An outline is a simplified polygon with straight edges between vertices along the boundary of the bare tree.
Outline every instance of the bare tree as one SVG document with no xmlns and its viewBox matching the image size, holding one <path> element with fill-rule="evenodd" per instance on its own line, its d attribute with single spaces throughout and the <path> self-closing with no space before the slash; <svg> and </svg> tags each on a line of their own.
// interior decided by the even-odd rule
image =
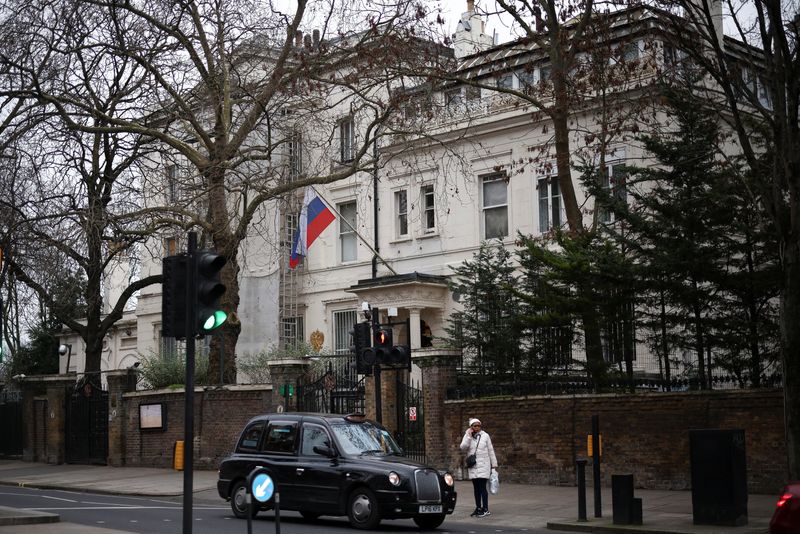
<svg viewBox="0 0 800 534">
<path fill-rule="evenodd" d="M 373 144 L 378 137 L 392 134 L 389 120 L 399 104 L 390 91 L 398 63 L 429 60 L 438 50 L 424 47 L 413 27 L 426 15 L 416 1 L 299 2 L 291 12 L 282 11 L 276 3 L 246 0 L 226 1 L 209 0 L 137 2 L 120 3 L 103 0 L 55 1 L 42 4 L 92 13 L 103 23 L 88 37 L 103 60 L 129 62 L 146 73 L 128 98 L 135 98 L 141 112 L 112 113 L 112 109 L 76 99 L 69 91 L 51 90 L 48 85 L 29 82 L 38 78 L 30 65 L 18 65 L 17 72 L 34 89 L 15 94 L 48 103 L 73 130 L 89 133 L 126 132 L 158 141 L 167 156 L 177 155 L 189 164 L 183 187 L 191 201 L 173 223 L 202 230 L 202 239 L 228 260 L 221 277 L 228 289 L 221 302 L 231 318 L 222 328 L 225 358 L 224 382 L 235 380 L 235 347 L 241 328 L 236 313 L 240 301 L 239 280 L 241 246 L 267 202 L 307 185 L 330 183 L 375 168 Z M 292 130 L 303 135 L 303 143 L 322 151 L 303 172 L 293 173 L 277 164 L 294 138 Z M 53 41 L 53 36 L 72 31 L 58 19 L 54 26 L 38 28 L 35 40 Z M 50 45 L 48 60 L 54 65 L 70 61 L 76 50 Z M 73 108 L 91 120 L 79 122 L 71 118 Z M 218 369 L 218 350 L 212 350 L 212 369 Z M 300 30 L 319 28 L 304 38 Z"/>
<path fill-rule="evenodd" d="M 80 335 L 86 344 L 86 373 L 99 373 L 103 339 L 138 290 L 159 280 L 156 276 L 135 280 L 122 290 L 117 300 L 104 307 L 104 279 L 108 266 L 135 252 L 136 245 L 149 235 L 156 224 L 148 211 L 141 208 L 142 160 L 150 149 L 148 138 L 110 127 L 109 122 L 138 108 L 135 95 L 145 71 L 129 59 L 108 57 L 98 48 L 96 38 L 102 29 L 113 29 L 112 19 L 97 10 L 82 11 L 73 5 L 26 5 L 15 11 L 5 27 L 8 46 L 3 49 L 2 66 L 7 84 L 3 91 L 27 108 L 32 125 L 14 139 L 13 150 L 13 172 L 4 175 L 4 194 L 0 202 L 6 239 L 5 260 L 12 275 L 35 291 L 39 300 L 58 320 Z M 62 306 L 60 302 L 61 281 L 76 272 L 85 282 L 80 293 L 85 307 Z M 88 114 L 87 110 L 103 110 L 103 114 Z M 69 95 L 61 100 L 51 95 Z"/>
<path fill-rule="evenodd" d="M 620 10 L 621 3 L 574 2 L 557 0 L 521 1 L 497 0 L 493 9 L 475 7 L 476 11 L 491 20 L 512 19 L 516 39 L 485 54 L 465 57 L 460 69 L 434 69 L 427 72 L 444 87 L 458 85 L 479 88 L 498 97 L 514 99 L 518 107 L 530 113 L 532 126 L 550 138 L 539 146 L 538 152 L 513 163 L 512 170 L 518 173 L 529 167 L 546 168 L 557 184 L 565 211 L 568 236 L 589 244 L 597 233 L 598 211 L 593 209 L 593 216 L 585 217 L 592 207 L 589 197 L 577 190 L 571 169 L 583 161 L 597 168 L 597 176 L 604 176 L 609 148 L 644 124 L 643 112 L 651 102 L 655 70 L 652 51 L 639 48 L 637 32 L 629 30 L 648 17 L 643 9 Z M 598 313 L 594 306 L 582 306 L 581 315 L 589 375 L 600 382 L 606 371 Z M 593 302 L 592 287 L 576 287 L 585 302 Z M 520 83 L 513 85 L 502 81 L 515 75 Z M 554 172 L 549 172 L 554 158 Z"/>
</svg>

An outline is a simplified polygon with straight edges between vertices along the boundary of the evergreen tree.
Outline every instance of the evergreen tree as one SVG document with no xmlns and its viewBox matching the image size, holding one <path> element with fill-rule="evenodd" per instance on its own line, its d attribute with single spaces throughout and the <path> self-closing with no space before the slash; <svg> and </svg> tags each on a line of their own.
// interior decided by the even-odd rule
<svg viewBox="0 0 800 534">
<path fill-rule="evenodd" d="M 450 282 L 450 288 L 454 295 L 458 295 L 463 309 L 452 314 L 446 329 L 451 341 L 464 350 L 466 364 L 480 374 L 503 375 L 520 367 L 519 339 L 515 315 L 519 304 L 512 287 L 516 282 L 513 275 L 514 267 L 511 263 L 511 253 L 500 244 L 494 246 L 484 243 L 473 257 L 454 269 L 454 275 Z"/>
<path fill-rule="evenodd" d="M 616 221 L 605 228 L 619 245 L 630 251 L 636 262 L 641 288 L 648 288 L 644 294 L 643 322 L 652 335 L 650 340 L 662 359 L 663 368 L 668 374 L 671 366 L 669 355 L 675 348 L 695 353 L 693 362 L 683 362 L 689 375 L 696 375 L 702 388 L 711 387 L 711 352 L 720 355 L 717 363 L 723 364 L 726 355 L 737 355 L 743 351 L 756 356 L 748 339 L 758 339 L 759 325 L 765 317 L 758 312 L 768 310 L 771 291 L 763 301 L 755 292 L 760 283 L 768 283 L 770 269 L 765 264 L 748 266 L 748 262 L 761 262 L 767 259 L 757 241 L 764 237 L 752 220 L 756 215 L 753 199 L 748 199 L 735 168 L 724 162 L 719 149 L 722 139 L 717 118 L 707 111 L 689 93 L 670 87 L 666 92 L 670 115 L 677 121 L 675 130 L 666 134 L 642 136 L 641 140 L 646 150 L 656 158 L 658 164 L 649 168 L 628 167 L 625 187 L 630 203 L 598 185 L 601 181 L 588 172 L 584 181 L 598 197 L 599 208 L 613 210 Z M 731 325 L 732 314 L 745 323 L 739 327 Z M 736 329 L 744 335 L 731 335 Z"/>
</svg>

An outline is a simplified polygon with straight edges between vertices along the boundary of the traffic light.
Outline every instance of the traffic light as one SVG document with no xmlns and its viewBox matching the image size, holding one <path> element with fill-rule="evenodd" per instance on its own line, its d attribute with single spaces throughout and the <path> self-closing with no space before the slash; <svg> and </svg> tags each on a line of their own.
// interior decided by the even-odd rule
<svg viewBox="0 0 800 534">
<path fill-rule="evenodd" d="M 374 352 L 370 347 L 370 340 L 371 328 L 368 322 L 361 322 L 354 325 L 353 329 L 350 333 L 352 337 L 352 344 L 349 350 L 355 354 L 356 366 L 356 372 L 360 374 L 370 374 L 372 371 L 372 365 L 375 363 L 374 358 Z M 364 354 L 367 349 L 371 350 L 369 354 Z"/>
<path fill-rule="evenodd" d="M 187 257 L 184 253 L 163 258 L 162 265 L 163 280 L 162 285 L 162 336 L 185 340 L 186 332 Z"/>
<path fill-rule="evenodd" d="M 389 359 L 393 341 L 393 333 L 392 329 L 380 328 L 374 332 L 374 339 L 375 355 L 377 363 L 382 364 L 387 363 Z"/>
<path fill-rule="evenodd" d="M 227 313 L 220 309 L 219 299 L 227 289 L 220 281 L 220 271 L 226 263 L 225 257 L 210 251 L 196 251 L 196 258 L 196 332 L 198 336 L 204 336 L 222 325 L 227 320 Z"/>
<path fill-rule="evenodd" d="M 411 353 L 409 345 L 395 345 L 390 350 L 388 358 L 384 363 L 397 368 L 406 368 L 411 369 Z"/>
</svg>

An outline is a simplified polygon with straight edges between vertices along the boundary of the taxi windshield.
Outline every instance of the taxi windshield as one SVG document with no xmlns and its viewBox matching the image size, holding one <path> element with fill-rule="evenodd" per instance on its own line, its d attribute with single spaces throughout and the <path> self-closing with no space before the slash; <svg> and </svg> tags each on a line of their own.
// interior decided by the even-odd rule
<svg viewBox="0 0 800 534">
<path fill-rule="evenodd" d="M 373 454 L 375 455 L 402 454 L 402 450 L 397 444 L 387 430 L 366 422 L 364 423 L 344 423 L 332 424 L 331 427 L 344 453 L 359 455 Z"/>
</svg>

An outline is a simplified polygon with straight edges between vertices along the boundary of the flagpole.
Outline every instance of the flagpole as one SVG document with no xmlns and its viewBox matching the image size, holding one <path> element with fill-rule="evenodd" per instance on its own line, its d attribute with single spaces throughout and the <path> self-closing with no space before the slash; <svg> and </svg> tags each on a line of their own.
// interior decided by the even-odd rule
<svg viewBox="0 0 800 534">
<path fill-rule="evenodd" d="M 311 185 L 308 186 L 337 216 L 340 220 L 344 221 L 347 225 L 367 247 L 394 275 L 399 275 L 388 263 L 358 231 L 348 220 L 344 218 L 338 210 L 332 205 Z M 378 224 L 376 220 L 374 224 Z"/>
</svg>

